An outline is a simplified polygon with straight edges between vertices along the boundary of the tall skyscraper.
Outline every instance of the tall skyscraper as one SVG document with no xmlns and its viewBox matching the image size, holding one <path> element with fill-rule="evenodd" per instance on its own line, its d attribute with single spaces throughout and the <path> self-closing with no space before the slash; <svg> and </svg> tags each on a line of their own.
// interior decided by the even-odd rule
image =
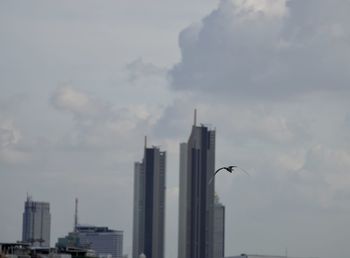
<svg viewBox="0 0 350 258">
<path fill-rule="evenodd" d="M 166 153 L 157 147 L 148 148 L 147 143 L 145 138 L 144 156 L 142 162 L 136 162 L 134 166 L 134 202 L 133 225 L 133 258 L 139 258 L 140 254 L 145 254 L 147 258 L 164 258 L 164 238 L 165 216 L 165 188 L 166 166 Z"/>
<path fill-rule="evenodd" d="M 49 203 L 43 202 L 36 202 L 32 201 L 31 197 L 27 196 L 27 199 L 24 206 L 23 220 L 22 241 L 30 243 L 35 246 L 50 247 L 50 228 L 51 222 L 50 207 Z"/>
<path fill-rule="evenodd" d="M 213 258 L 214 217 L 214 191 L 215 179 L 211 180 L 214 174 L 215 158 L 215 131 L 209 129 L 205 126 L 196 126 L 196 115 L 195 113 L 195 119 L 191 134 L 187 143 L 180 144 L 180 184 L 179 207 L 179 235 L 178 258 Z"/>
<path fill-rule="evenodd" d="M 213 257 L 216 258 L 224 258 L 225 234 L 225 207 L 221 202 L 220 204 L 218 196 L 215 197 L 214 210 L 214 253 Z"/>
</svg>

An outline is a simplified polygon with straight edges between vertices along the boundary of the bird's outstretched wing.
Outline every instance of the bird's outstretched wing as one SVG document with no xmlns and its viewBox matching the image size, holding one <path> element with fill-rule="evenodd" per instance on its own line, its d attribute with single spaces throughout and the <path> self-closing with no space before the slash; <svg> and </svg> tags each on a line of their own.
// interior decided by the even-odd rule
<svg viewBox="0 0 350 258">
<path fill-rule="evenodd" d="M 240 167 L 236 166 L 236 167 L 245 173 L 249 176 L 251 175 L 244 169 Z"/>
<path fill-rule="evenodd" d="M 230 166 L 226 167 L 222 167 L 216 170 L 214 174 L 209 181 L 208 184 L 210 184 L 213 180 L 215 176 L 219 171 L 224 170 L 225 170 L 231 173 L 235 170 L 233 169 L 237 166 Z"/>
<path fill-rule="evenodd" d="M 250 175 L 247 171 L 240 167 L 236 166 L 227 166 L 229 167 L 224 167 L 220 168 L 217 170 L 216 170 L 214 174 L 209 181 L 208 184 L 211 184 L 216 174 L 220 171 L 224 169 L 225 170 L 231 173 L 233 172 L 235 168 L 237 168 L 248 175 L 249 177 Z"/>
<path fill-rule="evenodd" d="M 214 176 L 220 171 L 227 168 L 223 167 L 215 171 Z"/>
</svg>

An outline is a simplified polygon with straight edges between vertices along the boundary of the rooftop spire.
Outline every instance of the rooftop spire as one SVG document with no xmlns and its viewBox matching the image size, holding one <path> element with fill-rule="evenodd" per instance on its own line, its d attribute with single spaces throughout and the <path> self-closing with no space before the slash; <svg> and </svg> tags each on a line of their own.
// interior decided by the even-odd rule
<svg viewBox="0 0 350 258">
<path fill-rule="evenodd" d="M 197 122 L 197 109 L 194 109 L 194 126 L 196 126 Z"/>
<path fill-rule="evenodd" d="M 144 147 L 146 150 L 147 146 L 147 136 L 145 136 L 144 139 Z"/>
<path fill-rule="evenodd" d="M 32 201 L 32 197 L 27 191 L 27 202 L 28 202 Z"/>
<path fill-rule="evenodd" d="M 75 209 L 74 224 L 74 232 L 77 232 L 78 220 L 78 198 L 75 198 Z"/>
</svg>

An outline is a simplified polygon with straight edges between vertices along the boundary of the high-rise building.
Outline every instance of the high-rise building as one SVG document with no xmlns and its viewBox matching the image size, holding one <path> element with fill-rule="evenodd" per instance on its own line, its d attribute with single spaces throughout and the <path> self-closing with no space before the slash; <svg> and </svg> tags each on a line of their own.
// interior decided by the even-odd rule
<svg viewBox="0 0 350 258">
<path fill-rule="evenodd" d="M 157 147 L 148 148 L 145 140 L 144 156 L 142 162 L 136 162 L 134 166 L 134 200 L 133 223 L 133 258 L 138 258 L 142 253 L 148 258 L 164 258 L 164 238 L 165 216 L 165 188 L 166 166 L 166 153 Z"/>
<path fill-rule="evenodd" d="M 180 184 L 179 207 L 179 233 L 178 258 L 213 258 L 214 216 L 214 191 L 215 179 L 213 178 L 215 162 L 215 131 L 209 129 L 205 126 L 196 126 L 196 116 L 195 114 L 195 121 L 188 142 L 180 145 Z"/>
<path fill-rule="evenodd" d="M 225 207 L 221 202 L 220 204 L 218 196 L 216 196 L 214 206 L 214 245 L 213 249 L 214 253 L 213 257 L 216 258 L 225 258 L 224 254 L 225 230 Z"/>
<path fill-rule="evenodd" d="M 27 196 L 27 199 L 24 206 L 23 220 L 22 237 L 22 241 L 30 243 L 35 246 L 50 247 L 50 228 L 51 222 L 50 207 L 49 203 L 43 202 L 36 202 L 32 201 L 31 197 Z"/>
</svg>

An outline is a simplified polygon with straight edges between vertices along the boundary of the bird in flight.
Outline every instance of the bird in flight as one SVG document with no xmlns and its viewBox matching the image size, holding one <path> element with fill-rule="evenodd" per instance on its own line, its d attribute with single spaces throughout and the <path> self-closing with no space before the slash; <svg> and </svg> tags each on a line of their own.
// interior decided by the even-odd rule
<svg viewBox="0 0 350 258">
<path fill-rule="evenodd" d="M 212 178 L 209 180 L 208 184 L 210 184 L 213 180 L 213 179 L 218 172 L 222 170 L 225 170 L 231 173 L 232 173 L 236 170 L 234 169 L 238 169 L 245 173 L 249 176 L 250 176 L 248 172 L 242 168 L 241 168 L 237 166 L 229 166 L 225 167 L 222 167 L 216 170 Z"/>
</svg>

